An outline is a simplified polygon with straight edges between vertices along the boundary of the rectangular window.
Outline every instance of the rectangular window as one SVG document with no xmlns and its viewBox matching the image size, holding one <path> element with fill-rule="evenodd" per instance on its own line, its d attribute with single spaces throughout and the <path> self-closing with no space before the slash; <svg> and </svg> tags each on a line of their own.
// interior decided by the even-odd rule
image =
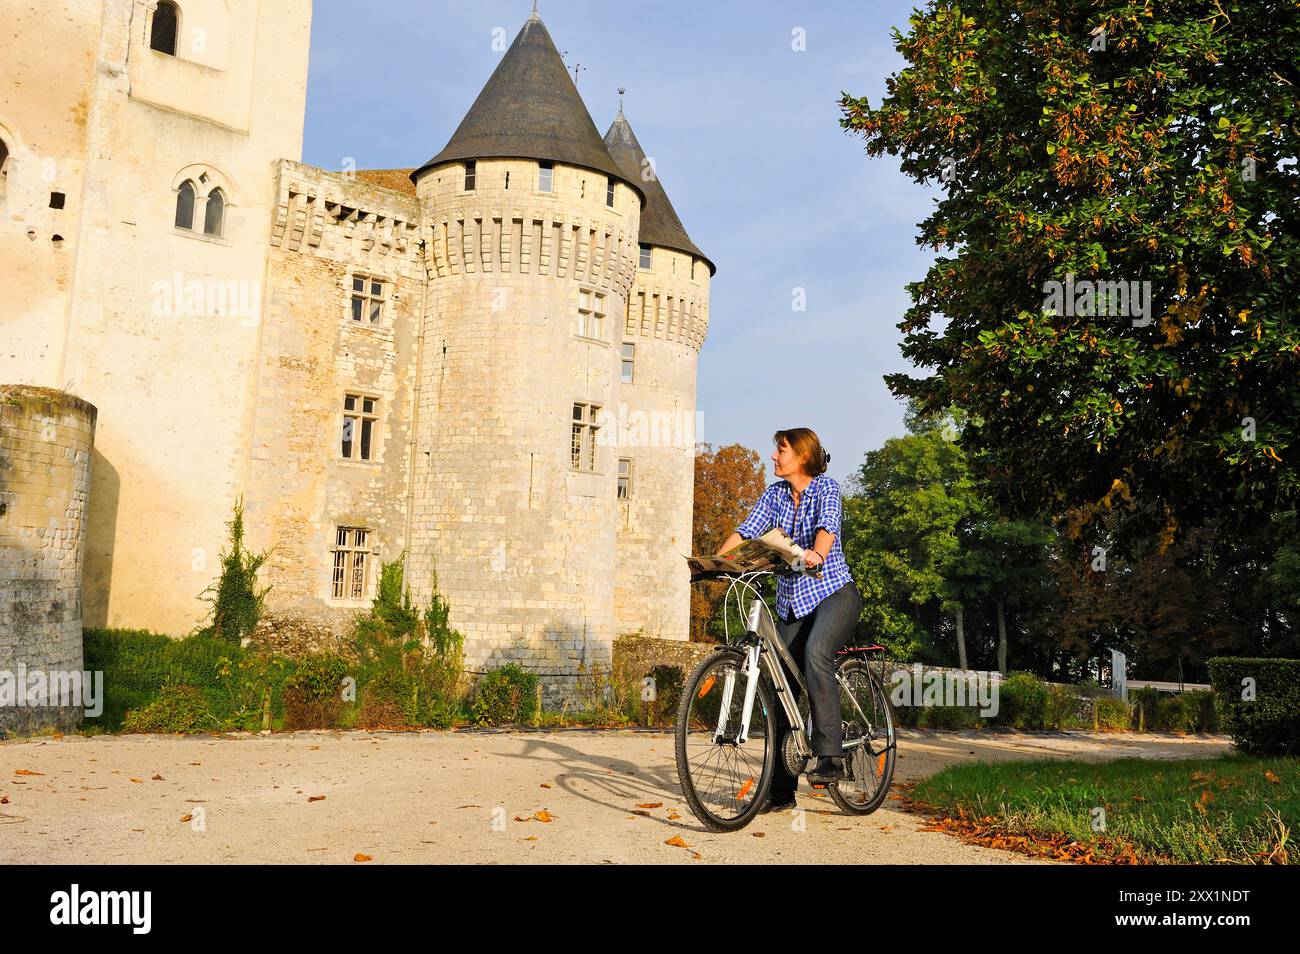
<svg viewBox="0 0 1300 954">
<path fill-rule="evenodd" d="M 605 324 L 605 298 L 603 294 L 580 288 L 579 297 L 577 331 L 578 335 L 604 340 Z"/>
<path fill-rule="evenodd" d="M 345 395 L 341 443 L 341 454 L 344 459 L 367 461 L 375 459 L 374 453 L 377 433 L 377 398 L 363 394 L 349 393 Z"/>
<path fill-rule="evenodd" d="M 470 159 L 465 161 L 465 168 L 464 189 L 467 191 L 473 191 L 476 187 L 476 160 Z"/>
<path fill-rule="evenodd" d="M 332 552 L 332 596 L 336 599 L 362 599 L 366 597 L 367 571 L 369 550 L 368 543 L 369 529 L 346 527 L 337 527 L 336 532 L 336 544 Z"/>
<path fill-rule="evenodd" d="M 378 324 L 382 318 L 386 294 L 386 282 L 380 279 L 358 274 L 352 277 L 351 305 L 350 314 L 352 320 L 362 324 Z"/>
<path fill-rule="evenodd" d="M 618 473 L 617 498 L 623 500 L 630 499 L 632 470 L 632 460 L 629 458 L 620 458 L 618 462 Z"/>
<path fill-rule="evenodd" d="M 621 369 L 621 381 L 625 383 L 632 383 L 633 381 L 635 350 L 635 344 L 631 342 L 624 342 L 622 346 Z"/>
<path fill-rule="evenodd" d="M 554 163 L 550 161 L 539 161 L 539 174 L 538 187 L 539 191 L 546 192 L 552 191 L 553 185 L 553 171 Z"/>
<path fill-rule="evenodd" d="M 571 469 L 577 470 L 596 471 L 596 454 L 599 426 L 596 422 L 600 411 L 600 406 L 583 402 L 573 403 L 571 439 Z"/>
<path fill-rule="evenodd" d="M 651 269 L 651 247 L 646 244 L 640 244 L 639 249 L 639 267 L 642 269 Z"/>
<path fill-rule="evenodd" d="M 607 186 L 606 203 L 608 207 L 613 207 L 615 203 L 615 191 L 614 180 L 611 178 L 607 178 Z"/>
</svg>

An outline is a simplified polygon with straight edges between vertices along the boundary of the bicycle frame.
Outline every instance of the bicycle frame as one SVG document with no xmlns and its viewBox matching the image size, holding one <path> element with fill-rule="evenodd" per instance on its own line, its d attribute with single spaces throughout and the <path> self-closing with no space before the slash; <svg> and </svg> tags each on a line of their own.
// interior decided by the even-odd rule
<svg viewBox="0 0 1300 954">
<path fill-rule="evenodd" d="M 792 676 L 800 692 L 800 698 L 809 698 L 807 686 L 800 670 L 778 633 L 770 611 L 753 584 L 761 576 L 775 575 L 770 571 L 757 571 L 735 577 L 724 599 L 724 627 L 726 626 L 727 608 L 733 589 L 740 588 L 736 601 L 740 605 L 746 590 L 752 597 L 746 618 L 747 629 L 739 644 L 745 651 L 745 660 L 741 673 L 745 680 L 741 722 L 736 740 L 740 743 L 748 741 L 753 705 L 761 672 L 760 663 L 765 662 L 778 699 L 784 709 L 793 732 L 796 751 L 803 758 L 813 758 L 809 737 L 811 732 L 811 710 L 806 724 L 798 707 L 787 672 Z M 727 718 L 736 686 L 736 672 L 730 669 L 724 678 L 722 705 L 713 739 L 715 744 L 728 734 Z M 843 743 L 843 751 L 847 752 L 866 743 L 865 737 Z M 856 701 L 852 700 L 865 725 L 873 726 Z M 843 680 L 837 670 L 836 681 L 843 686 Z"/>
</svg>

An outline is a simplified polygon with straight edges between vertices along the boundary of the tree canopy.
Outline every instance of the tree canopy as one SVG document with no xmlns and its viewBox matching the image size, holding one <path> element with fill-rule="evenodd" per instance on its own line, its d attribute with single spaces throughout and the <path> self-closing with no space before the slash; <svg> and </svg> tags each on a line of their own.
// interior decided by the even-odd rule
<svg viewBox="0 0 1300 954">
<path fill-rule="evenodd" d="M 1214 523 L 1218 539 L 1235 539 L 1295 511 L 1300 410 L 1300 329 L 1296 317 L 1296 275 L 1300 250 L 1300 8 L 1291 0 L 1173 0 L 1163 3 L 1098 3 L 1093 0 L 986 0 L 968 5 L 931 0 L 893 38 L 908 67 L 890 78 L 881 104 L 844 93 L 842 126 L 864 137 L 870 155 L 896 155 L 906 176 L 943 190 L 917 239 L 939 253 L 924 279 L 909 285 L 912 302 L 901 323 L 904 353 L 924 374 L 887 376 L 889 387 L 932 415 L 954 407 L 968 416 L 960 441 L 1000 508 L 1011 514 L 1069 518 L 1074 533 L 1096 533 L 1102 521 L 1123 548 L 1158 536 L 1167 547 L 1184 531 Z"/>
</svg>

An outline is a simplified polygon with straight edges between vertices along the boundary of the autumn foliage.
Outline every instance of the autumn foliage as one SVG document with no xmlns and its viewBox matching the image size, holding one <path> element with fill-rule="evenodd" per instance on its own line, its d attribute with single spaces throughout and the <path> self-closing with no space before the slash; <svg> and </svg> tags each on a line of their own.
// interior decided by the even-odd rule
<svg viewBox="0 0 1300 954">
<path fill-rule="evenodd" d="M 694 511 L 692 550 L 695 554 L 715 554 L 732 531 L 743 521 L 760 497 L 766 485 L 763 462 L 756 451 L 737 444 L 727 445 L 714 450 L 711 444 L 703 443 L 697 445 L 695 462 Z M 707 626 L 719 606 L 726 585 L 717 581 L 692 585 L 690 634 L 693 641 L 713 641 Z"/>
</svg>

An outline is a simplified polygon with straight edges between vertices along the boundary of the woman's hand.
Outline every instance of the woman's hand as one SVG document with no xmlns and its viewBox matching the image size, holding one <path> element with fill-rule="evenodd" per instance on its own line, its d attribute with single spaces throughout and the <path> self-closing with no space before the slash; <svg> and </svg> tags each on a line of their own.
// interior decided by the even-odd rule
<svg viewBox="0 0 1300 954">
<path fill-rule="evenodd" d="M 811 569 L 821 565 L 824 561 L 820 553 L 811 547 L 804 550 L 804 563 L 807 568 Z"/>
</svg>

